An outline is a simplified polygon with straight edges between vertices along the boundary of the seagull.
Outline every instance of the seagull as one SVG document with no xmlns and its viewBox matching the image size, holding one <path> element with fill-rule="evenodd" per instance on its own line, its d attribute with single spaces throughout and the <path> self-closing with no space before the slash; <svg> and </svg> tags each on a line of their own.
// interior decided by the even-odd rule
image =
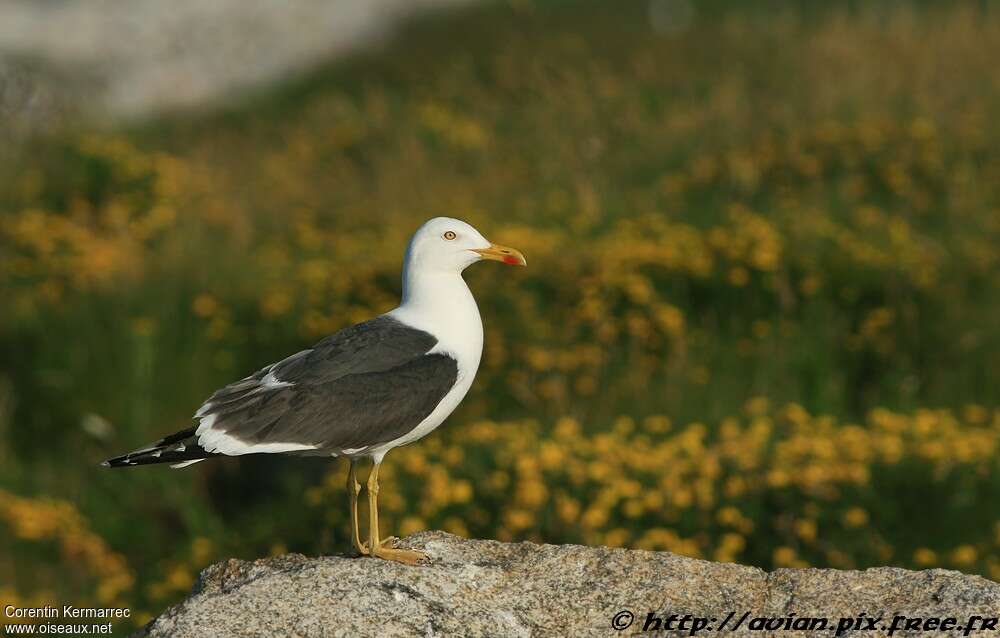
<svg viewBox="0 0 1000 638">
<path fill-rule="evenodd" d="M 395 309 L 326 337 L 314 345 L 215 391 L 193 415 L 197 425 L 163 438 L 147 446 L 103 462 L 107 468 L 166 463 L 178 469 L 208 458 L 262 453 L 307 456 L 346 457 L 350 462 L 347 482 L 354 548 L 361 554 L 415 565 L 425 556 L 421 553 L 396 547 L 396 538 L 380 540 L 377 503 L 379 467 L 389 450 L 418 440 L 437 428 L 451 414 L 469 391 L 480 363 L 483 343 L 483 328 L 477 304 L 461 273 L 470 265 L 484 259 L 525 267 L 526 263 L 521 251 L 489 242 L 474 227 L 458 219 L 438 217 L 423 223 L 408 243 L 402 275 L 402 300 Z M 357 476 L 357 464 L 367 456 L 373 463 L 366 485 L 369 507 L 368 543 L 361 542 L 358 515 L 358 498 L 362 487 Z"/>
</svg>

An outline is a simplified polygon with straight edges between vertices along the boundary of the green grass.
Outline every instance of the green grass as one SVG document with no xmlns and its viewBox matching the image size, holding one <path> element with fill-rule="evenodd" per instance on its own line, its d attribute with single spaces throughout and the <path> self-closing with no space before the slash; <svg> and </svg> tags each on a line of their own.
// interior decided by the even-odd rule
<svg viewBox="0 0 1000 638">
<path fill-rule="evenodd" d="M 418 223 L 436 214 L 464 217 L 495 239 L 524 249 L 531 267 L 516 274 L 481 265 L 467 273 L 487 326 L 486 353 L 474 390 L 436 440 L 462 448 L 464 426 L 486 420 L 537 419 L 544 441 L 557 419 L 573 416 L 595 437 L 621 416 L 669 415 L 676 429 L 653 438 L 659 444 L 699 421 L 715 436 L 720 422 L 758 396 L 858 424 L 877 406 L 908 414 L 924 408 L 992 413 L 1000 395 L 1000 168 L 994 152 L 1000 140 L 1000 86 L 988 81 L 1000 51 L 1000 24 L 991 5 L 775 3 L 698 3 L 691 27 L 673 34 L 652 30 L 646 3 L 552 3 L 489 6 L 416 21 L 385 48 L 366 52 L 207 112 L 181 112 L 112 132 L 78 126 L 30 141 L 0 172 L 0 478 L 11 494 L 65 498 L 133 569 L 139 584 L 121 595 L 136 608 L 155 612 L 185 589 L 150 590 L 176 566 L 197 567 L 192 538 L 212 539 L 212 556 L 256 557 L 280 547 L 314 553 L 346 549 L 339 493 L 333 488 L 318 502 L 303 496 L 329 480 L 330 462 L 250 458 L 191 470 L 98 471 L 98 461 L 181 427 L 212 389 L 314 342 L 324 334 L 395 305 L 403 245 Z M 907 564 L 921 546 L 945 553 L 966 543 L 980 549 L 972 569 L 992 574 L 991 503 L 1000 483 L 995 462 L 935 472 L 919 454 L 888 467 L 874 463 L 871 481 L 820 497 L 797 489 L 765 491 L 742 504 L 757 524 L 738 560 L 771 566 L 792 517 L 807 516 L 831 535 L 803 554 L 816 565 Z M 58 548 L 0 535 L 17 591 L 86 598 L 88 580 L 61 582 Z M 423 516 L 432 525 L 481 508 L 475 534 L 605 542 L 553 523 L 511 532 L 503 490 Z M 718 543 L 710 514 L 667 511 L 628 521 L 617 508 L 607 527 L 668 527 L 696 540 L 707 557 Z M 460 471 L 478 486 L 506 463 L 472 451 Z M 865 534 L 833 528 L 850 503 L 874 512 Z M 949 513 L 910 536 L 923 503 L 932 501 Z M 95 436 L 80 426 L 91 414 L 112 424 L 107 436 Z M 898 548 L 888 559 L 873 549 L 872 537 Z M 399 506 L 395 519 L 419 513 Z"/>
</svg>

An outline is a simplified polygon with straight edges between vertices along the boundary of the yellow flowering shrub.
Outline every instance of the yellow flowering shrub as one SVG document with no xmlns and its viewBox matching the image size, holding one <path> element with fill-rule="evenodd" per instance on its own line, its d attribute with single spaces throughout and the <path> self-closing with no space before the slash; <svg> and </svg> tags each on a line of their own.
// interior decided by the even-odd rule
<svg viewBox="0 0 1000 638">
<path fill-rule="evenodd" d="M 575 419 L 565 418 L 548 427 L 531 420 L 504 422 L 481 421 L 466 424 L 390 454 L 381 473 L 386 514 L 409 532 L 424 528 L 449 528 L 449 521 L 460 520 L 456 534 L 503 539 L 597 544 L 673 551 L 697 557 L 775 566 L 831 565 L 847 568 L 887 562 L 918 567 L 934 564 L 979 572 L 1000 579 L 999 519 L 982 506 L 998 496 L 1000 484 L 983 478 L 997 475 L 1000 446 L 1000 410 L 978 423 L 967 423 L 946 410 L 920 410 L 910 415 L 875 409 L 861 424 L 846 423 L 825 415 L 811 415 L 794 403 L 762 414 L 752 402 L 740 416 L 727 417 L 714 429 L 695 422 L 664 432 L 660 416 L 635 422 L 625 417 L 609 427 L 586 430 Z M 330 509 L 331 519 L 343 525 L 343 475 L 339 468 L 311 498 L 313 505 Z M 938 556 L 926 546 L 947 538 L 964 539 Z"/>
<path fill-rule="evenodd" d="M 81 602 L 109 607 L 123 604 L 123 595 L 134 585 L 134 575 L 121 555 L 110 548 L 105 540 L 90 530 L 73 505 L 67 502 L 44 498 L 36 499 L 20 497 L 0 489 L 0 522 L 3 526 L 0 542 L 12 555 L 22 547 L 30 551 L 34 545 L 51 544 L 58 559 L 56 564 L 38 565 L 30 576 L 40 591 L 49 591 L 47 595 L 34 594 L 36 599 L 54 603 L 56 594 L 87 592 Z M 16 568 L 9 563 L 5 569 L 9 575 Z M 76 590 L 66 588 L 69 583 L 75 584 Z M 8 558 L 3 561 L 10 563 L 12 559 Z"/>
</svg>

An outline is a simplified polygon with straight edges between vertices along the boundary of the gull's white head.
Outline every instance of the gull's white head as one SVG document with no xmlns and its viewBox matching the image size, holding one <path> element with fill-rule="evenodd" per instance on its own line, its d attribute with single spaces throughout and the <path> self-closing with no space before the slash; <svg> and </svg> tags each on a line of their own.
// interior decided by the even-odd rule
<svg viewBox="0 0 1000 638">
<path fill-rule="evenodd" d="M 409 273 L 444 273 L 459 274 L 471 264 L 484 259 L 499 261 L 507 264 L 525 266 L 526 262 L 524 257 L 518 250 L 490 242 L 477 230 L 467 223 L 460 220 L 446 217 L 437 217 L 426 222 L 415 232 L 408 245 L 404 268 Z"/>
</svg>

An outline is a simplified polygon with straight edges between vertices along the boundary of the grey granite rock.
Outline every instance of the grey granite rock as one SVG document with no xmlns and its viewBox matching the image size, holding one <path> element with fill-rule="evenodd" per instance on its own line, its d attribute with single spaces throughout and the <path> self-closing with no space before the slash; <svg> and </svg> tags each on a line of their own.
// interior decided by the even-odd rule
<svg viewBox="0 0 1000 638">
<path fill-rule="evenodd" d="M 651 611 L 647 635 L 691 635 L 691 618 L 682 630 L 677 629 L 685 613 L 704 618 L 709 625 L 695 635 L 767 636 L 833 635 L 841 618 L 882 617 L 877 631 L 847 630 L 840 635 L 885 636 L 894 615 L 925 619 L 954 617 L 963 627 L 970 616 L 1000 616 L 1000 583 L 945 570 L 914 572 L 892 568 L 849 571 L 811 569 L 783 569 L 768 573 L 756 568 L 697 560 L 668 553 L 593 547 L 516 544 L 464 539 L 439 532 L 424 532 L 405 539 L 402 546 L 424 550 L 431 558 L 423 565 L 414 567 L 367 558 L 284 556 L 250 562 L 230 560 L 204 570 L 191 596 L 153 621 L 141 634 L 152 637 L 267 636 L 493 636 L 502 637 L 631 635 L 640 633 Z M 801 629 L 808 616 L 830 619 L 826 631 Z M 930 635 L 899 624 L 895 636 Z M 626 610 L 634 615 L 633 623 L 622 631 L 615 631 L 611 622 L 626 623 Z M 960 630 L 937 634 L 961 636 Z M 676 613 L 669 630 L 663 625 Z"/>
</svg>

